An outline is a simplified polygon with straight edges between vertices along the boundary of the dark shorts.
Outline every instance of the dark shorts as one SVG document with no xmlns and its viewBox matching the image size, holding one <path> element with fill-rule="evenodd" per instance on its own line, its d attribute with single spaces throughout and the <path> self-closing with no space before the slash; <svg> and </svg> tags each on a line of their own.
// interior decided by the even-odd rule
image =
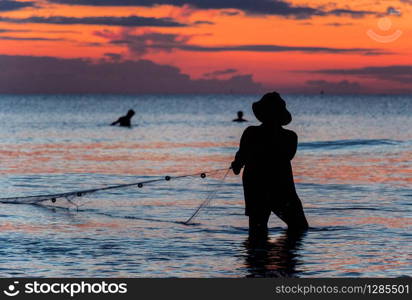
<svg viewBox="0 0 412 300">
<path fill-rule="evenodd" d="M 289 228 L 307 228 L 308 224 L 303 210 L 302 204 L 300 200 L 297 195 L 293 199 L 289 199 L 289 200 L 282 203 L 277 203 L 271 207 L 269 206 L 254 206 L 250 209 L 245 212 L 249 217 L 249 224 L 266 224 L 266 227 L 270 216 L 272 212 L 278 216 L 281 220 L 287 224 Z"/>
</svg>

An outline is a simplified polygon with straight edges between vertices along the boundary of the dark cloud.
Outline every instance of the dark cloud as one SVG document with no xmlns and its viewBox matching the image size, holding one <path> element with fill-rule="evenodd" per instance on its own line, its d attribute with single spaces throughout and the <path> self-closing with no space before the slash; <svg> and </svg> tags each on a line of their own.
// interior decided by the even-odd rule
<svg viewBox="0 0 412 300">
<path fill-rule="evenodd" d="M 389 15 L 400 16 L 402 15 L 401 11 L 394 7 L 390 6 L 388 7 L 387 8 L 387 14 Z"/>
<path fill-rule="evenodd" d="M 220 12 L 221 15 L 228 16 L 234 16 L 239 15 L 239 12 L 237 11 L 224 10 Z"/>
<path fill-rule="evenodd" d="M 306 81 L 306 83 L 309 87 L 309 91 L 312 90 L 315 92 L 323 91 L 327 93 L 335 93 L 339 94 L 346 93 L 356 93 L 361 91 L 361 85 L 357 82 L 355 82 L 344 80 L 336 82 L 329 81 L 325 80 L 308 80 L 310 81 Z"/>
<path fill-rule="evenodd" d="M 22 41 L 63 41 L 66 39 L 56 38 L 52 38 L 34 37 L 23 37 L 5 36 L 0 36 L 0 40 L 5 40 Z"/>
<path fill-rule="evenodd" d="M 179 50 L 197 52 L 225 52 L 229 51 L 244 52 L 289 52 L 324 53 L 338 53 L 342 54 L 349 53 L 358 53 L 370 55 L 372 54 L 377 55 L 382 53 L 380 49 L 362 48 L 341 48 L 321 47 L 299 46 L 262 45 L 253 45 L 215 46 L 202 46 L 188 43 L 192 36 L 188 36 L 173 34 L 165 34 L 157 32 L 151 32 L 138 35 L 130 34 L 128 32 L 124 32 L 121 38 L 111 40 L 111 44 L 124 44 L 134 53 L 140 55 L 147 53 L 149 51 L 160 51 L 169 52 L 173 50 Z"/>
<path fill-rule="evenodd" d="M 363 54 L 363 55 L 368 56 L 386 55 L 391 55 L 395 54 L 395 52 L 391 52 L 383 50 L 380 50 L 376 51 L 368 51 L 364 53 Z"/>
<path fill-rule="evenodd" d="M 167 65 L 160 65 L 148 60 L 130 61 L 109 61 L 91 62 L 81 59 L 64 59 L 49 57 L 17 56 L 0 55 L 1 70 L 0 75 L 0 93 L 117 93 L 121 94 L 136 93 L 250 93 L 261 92 L 261 85 L 255 82 L 251 75 L 234 76 L 226 80 L 210 79 L 192 79 L 175 67 Z"/>
<path fill-rule="evenodd" d="M 133 53 L 139 55 L 146 54 L 150 50 L 155 51 L 170 52 L 175 49 L 180 49 L 185 46 L 192 36 L 183 35 L 162 33 L 156 32 L 147 32 L 143 34 L 137 35 L 129 34 L 127 31 L 121 34 L 121 39 L 115 39 L 111 40 L 111 44 L 116 44 L 127 45 L 128 49 Z M 107 31 L 103 33 L 97 33 L 96 35 L 100 36 L 107 35 Z"/>
<path fill-rule="evenodd" d="M 50 2 L 74 5 L 109 6 L 146 6 L 151 7 L 157 5 L 166 5 L 181 6 L 188 5 L 200 9 L 220 9 L 224 10 L 233 9 L 237 9 L 243 11 L 247 14 L 252 15 L 273 15 L 298 18 L 302 19 L 311 17 L 312 16 L 323 16 L 332 15 L 336 16 L 347 15 L 354 17 L 362 17 L 366 15 L 372 15 L 377 13 L 370 11 L 359 11 L 347 9 L 335 9 L 330 11 L 326 11 L 320 8 L 315 8 L 303 5 L 297 6 L 281 0 L 49 0 Z"/>
<path fill-rule="evenodd" d="M 312 71 L 314 73 L 319 73 L 333 75 L 348 75 L 355 76 L 372 78 L 382 80 L 398 82 L 398 83 L 411 84 L 412 82 L 412 65 L 394 65 L 390 66 L 386 66 L 368 67 L 349 69 L 327 69 Z"/>
<path fill-rule="evenodd" d="M 1 29 L 0 27 L 0 33 L 7 33 L 14 32 L 12 33 L 17 32 L 25 32 L 23 33 L 31 32 L 31 30 L 27 30 L 13 29 Z"/>
<path fill-rule="evenodd" d="M 35 3 L 33 2 L 21 2 L 9 0 L 0 0 L 0 12 L 11 11 L 17 10 L 29 7 L 35 7 Z"/>
<path fill-rule="evenodd" d="M 0 17 L 0 22 L 19 23 L 44 23 L 48 24 L 71 25 L 81 24 L 84 25 L 102 25 L 115 26 L 138 27 L 143 27 L 147 26 L 154 27 L 181 27 L 187 25 L 176 22 L 169 18 L 158 18 L 134 16 L 120 17 L 113 17 L 109 16 L 99 17 L 82 17 L 82 18 L 58 16 L 45 17 L 37 16 L 33 16 L 26 18 L 14 18 Z"/>
<path fill-rule="evenodd" d="M 198 20 L 200 21 L 196 21 L 192 24 L 195 25 L 214 25 L 215 23 L 210 21 Z"/>
<path fill-rule="evenodd" d="M 1 29 L 0 27 L 0 33 L 16 33 L 14 32 L 27 33 L 31 32 L 40 33 L 79 33 L 78 31 L 66 30 L 33 30 L 23 29 L 25 30 L 19 29 Z"/>
<path fill-rule="evenodd" d="M 92 33 L 96 36 L 107 39 L 115 39 L 120 37 L 122 36 L 118 33 L 116 33 L 113 31 L 108 29 L 105 29 L 101 30 L 95 31 Z"/>
<path fill-rule="evenodd" d="M 105 44 L 97 42 L 88 42 L 84 43 L 78 43 L 78 45 L 88 47 L 101 47 L 106 46 Z"/>
<path fill-rule="evenodd" d="M 108 58 L 109 60 L 116 61 L 120 61 L 122 59 L 122 55 L 117 53 L 104 53 L 104 56 Z"/>
<path fill-rule="evenodd" d="M 339 27 L 346 26 L 351 26 L 354 24 L 352 23 L 346 23 L 334 22 L 330 22 L 332 23 L 327 23 L 323 25 L 328 26 Z"/>
<path fill-rule="evenodd" d="M 209 47 L 193 45 L 183 45 L 179 49 L 188 51 L 209 52 L 237 51 L 252 52 L 293 52 L 320 53 L 375 53 L 376 55 L 380 54 L 380 51 L 376 49 L 362 48 L 339 48 L 321 47 L 299 46 L 291 46 L 269 45 L 248 45 L 226 46 L 219 46 Z"/>
<path fill-rule="evenodd" d="M 33 30 L 30 32 L 34 32 L 51 33 L 67 33 L 71 34 L 69 33 L 78 34 L 79 32 L 80 31 L 69 30 Z"/>
<path fill-rule="evenodd" d="M 378 13 L 370 11 L 361 10 L 359 11 L 348 9 L 333 9 L 335 10 L 328 11 L 328 15 L 341 16 L 350 16 L 354 18 L 361 18 L 367 15 L 377 15 Z"/>
<path fill-rule="evenodd" d="M 227 75 L 237 73 L 238 71 L 237 69 L 229 68 L 230 69 L 219 70 L 215 70 L 217 71 L 209 72 L 202 75 L 205 77 L 214 77 L 223 75 Z"/>
</svg>

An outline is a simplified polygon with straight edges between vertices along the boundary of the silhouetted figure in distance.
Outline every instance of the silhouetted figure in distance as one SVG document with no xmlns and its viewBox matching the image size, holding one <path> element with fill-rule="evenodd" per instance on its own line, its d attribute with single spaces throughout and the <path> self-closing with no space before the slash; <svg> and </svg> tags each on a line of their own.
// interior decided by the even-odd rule
<svg viewBox="0 0 412 300">
<path fill-rule="evenodd" d="M 134 115 L 135 114 L 134 110 L 130 109 L 125 116 L 120 117 L 118 120 L 112 123 L 111 122 L 111 126 L 113 126 L 119 124 L 119 126 L 127 127 L 131 127 L 131 119 Z"/>
<path fill-rule="evenodd" d="M 245 119 L 243 119 L 243 115 L 244 115 L 242 111 L 238 111 L 237 114 L 237 118 L 232 120 L 234 121 L 232 122 L 247 122 L 247 120 Z"/>
<path fill-rule="evenodd" d="M 232 164 L 233 171 L 237 176 L 244 166 L 243 183 L 245 202 L 245 213 L 249 218 L 249 236 L 267 236 L 267 224 L 272 211 L 288 225 L 288 229 L 297 231 L 306 230 L 308 225 L 301 202 L 296 192 L 294 182 L 291 163 L 297 149 L 297 136 L 295 132 L 282 128 L 293 120 L 287 108 L 285 102 L 278 93 L 273 92 L 264 95 L 260 101 L 253 103 L 252 108 L 256 117 L 262 124 L 258 126 L 250 126 L 246 128 L 241 137 L 239 149 Z"/>
</svg>

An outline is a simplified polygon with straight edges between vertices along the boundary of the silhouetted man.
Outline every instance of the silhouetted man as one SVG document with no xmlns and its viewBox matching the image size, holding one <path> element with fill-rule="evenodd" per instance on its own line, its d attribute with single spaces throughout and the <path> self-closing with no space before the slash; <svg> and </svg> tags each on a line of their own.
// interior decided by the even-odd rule
<svg viewBox="0 0 412 300">
<path fill-rule="evenodd" d="M 127 113 L 127 115 L 121 117 L 116 121 L 112 123 L 111 122 L 111 126 L 119 124 L 119 126 L 127 127 L 131 127 L 131 119 L 134 115 L 135 114 L 134 110 L 130 109 Z"/>
<path fill-rule="evenodd" d="M 282 128 L 293 120 L 284 101 L 277 92 L 265 94 L 260 101 L 253 103 L 252 108 L 256 118 L 263 123 L 259 126 L 250 126 L 244 131 L 240 141 L 240 146 L 232 165 L 233 172 L 237 175 L 244 166 L 243 183 L 245 202 L 245 213 L 249 218 L 249 232 L 251 236 L 266 235 L 267 231 L 267 225 L 271 212 L 275 213 L 278 217 L 286 223 L 291 230 L 303 230 L 309 228 L 304 213 L 301 202 L 296 192 L 293 176 L 291 162 L 297 150 L 297 136 L 295 132 Z"/>
<path fill-rule="evenodd" d="M 245 119 L 243 119 L 243 113 L 242 111 L 238 111 L 237 114 L 237 118 L 232 121 L 235 122 L 247 122 L 247 120 Z"/>
</svg>

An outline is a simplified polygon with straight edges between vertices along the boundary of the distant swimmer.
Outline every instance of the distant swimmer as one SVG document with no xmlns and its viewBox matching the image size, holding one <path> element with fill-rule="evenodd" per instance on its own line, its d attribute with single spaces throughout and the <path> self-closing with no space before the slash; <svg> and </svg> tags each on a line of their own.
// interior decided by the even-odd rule
<svg viewBox="0 0 412 300">
<path fill-rule="evenodd" d="M 131 127 L 131 119 L 135 114 L 134 110 L 130 109 L 127 113 L 127 115 L 121 117 L 116 121 L 112 123 L 111 122 L 111 126 L 113 126 L 119 124 L 119 126 L 127 127 Z"/>
<path fill-rule="evenodd" d="M 232 121 L 235 122 L 247 122 L 247 120 L 245 119 L 243 119 L 243 115 L 244 115 L 242 111 L 238 111 L 237 114 L 237 118 Z"/>
</svg>

